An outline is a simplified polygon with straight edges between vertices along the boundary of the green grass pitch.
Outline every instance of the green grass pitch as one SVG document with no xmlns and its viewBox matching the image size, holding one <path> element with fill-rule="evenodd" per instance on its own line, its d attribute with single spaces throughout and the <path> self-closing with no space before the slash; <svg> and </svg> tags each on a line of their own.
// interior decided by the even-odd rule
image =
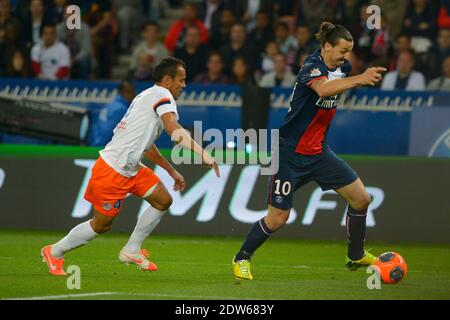
<svg viewBox="0 0 450 320">
<path fill-rule="evenodd" d="M 343 264 L 346 251 L 345 241 L 336 242 L 270 239 L 256 254 L 253 259 L 255 281 L 237 282 L 232 276 L 230 263 L 233 255 L 241 244 L 242 238 L 161 236 L 151 236 L 144 244 L 152 253 L 152 260 L 157 263 L 160 269 L 152 273 L 141 271 L 133 266 L 126 267 L 118 262 L 117 254 L 127 239 L 127 234 L 109 234 L 98 237 L 88 245 L 66 255 L 65 266 L 76 265 L 81 268 L 81 290 L 68 290 L 65 277 L 54 277 L 49 275 L 46 265 L 40 261 L 39 251 L 42 246 L 56 241 L 65 234 L 53 232 L 4 231 L 0 232 L 0 299 L 13 298 L 76 299 L 176 299 L 180 300 L 197 299 L 386 299 L 450 299 L 450 245 L 424 245 L 377 243 L 367 243 L 376 254 L 388 251 L 397 251 L 403 255 L 409 267 L 407 277 L 399 284 L 391 285 L 382 284 L 381 289 L 369 290 L 366 285 L 368 275 L 365 269 L 353 272 L 345 270 Z"/>
</svg>

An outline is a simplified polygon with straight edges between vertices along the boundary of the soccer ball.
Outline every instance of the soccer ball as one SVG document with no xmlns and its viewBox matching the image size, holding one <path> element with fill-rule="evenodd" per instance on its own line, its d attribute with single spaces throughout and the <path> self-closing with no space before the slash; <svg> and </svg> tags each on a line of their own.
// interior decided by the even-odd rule
<svg viewBox="0 0 450 320">
<path fill-rule="evenodd" d="M 375 264 L 379 269 L 381 279 L 384 283 L 393 284 L 400 282 L 407 274 L 407 266 L 405 261 L 401 255 L 395 252 L 386 252 L 377 257 Z"/>
</svg>

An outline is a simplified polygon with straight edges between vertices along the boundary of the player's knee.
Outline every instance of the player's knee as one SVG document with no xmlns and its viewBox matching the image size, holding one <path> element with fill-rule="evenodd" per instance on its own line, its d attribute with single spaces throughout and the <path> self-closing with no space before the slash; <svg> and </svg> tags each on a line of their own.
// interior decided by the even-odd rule
<svg viewBox="0 0 450 320">
<path fill-rule="evenodd" d="M 370 195 L 366 192 L 363 193 L 355 199 L 354 199 L 352 204 L 351 202 L 351 205 L 353 208 L 358 210 L 367 209 L 370 204 L 372 200 Z"/>
<path fill-rule="evenodd" d="M 112 224 L 113 223 L 103 223 L 94 219 L 93 219 L 91 223 L 91 227 L 93 231 L 94 230 L 95 233 L 100 234 L 107 232 L 110 230 L 111 230 Z"/>
<path fill-rule="evenodd" d="M 273 231 L 274 231 L 284 226 L 288 220 L 290 214 L 280 213 L 279 214 L 273 215 L 269 218 L 267 222 L 267 226 Z"/>
<path fill-rule="evenodd" d="M 102 234 L 107 232 L 111 230 L 112 226 L 112 224 L 104 224 L 92 223 L 91 226 L 94 232 L 98 234 Z"/>
<path fill-rule="evenodd" d="M 165 196 L 158 200 L 158 204 L 157 204 L 159 208 L 156 208 L 161 211 L 166 211 L 169 209 L 173 202 L 173 199 L 171 195 L 169 194 L 165 195 Z"/>
</svg>

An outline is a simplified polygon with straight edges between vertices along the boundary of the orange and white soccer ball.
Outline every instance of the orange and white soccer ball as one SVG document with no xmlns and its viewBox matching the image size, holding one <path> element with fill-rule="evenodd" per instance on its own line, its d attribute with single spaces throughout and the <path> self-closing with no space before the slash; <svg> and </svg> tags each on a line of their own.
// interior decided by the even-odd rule
<svg viewBox="0 0 450 320">
<path fill-rule="evenodd" d="M 386 252 L 380 255 L 379 255 L 375 263 L 375 264 L 379 269 L 381 279 L 384 283 L 393 284 L 400 282 L 407 274 L 407 265 L 403 257 L 399 253 L 393 252 Z"/>
</svg>

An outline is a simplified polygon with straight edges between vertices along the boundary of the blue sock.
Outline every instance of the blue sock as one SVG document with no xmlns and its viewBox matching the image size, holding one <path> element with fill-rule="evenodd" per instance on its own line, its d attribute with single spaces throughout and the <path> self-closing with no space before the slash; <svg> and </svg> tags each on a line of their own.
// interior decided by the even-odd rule
<svg viewBox="0 0 450 320">
<path fill-rule="evenodd" d="M 364 254 L 364 245 L 366 229 L 366 223 L 367 209 L 357 210 L 349 206 L 347 213 L 347 226 L 348 246 L 348 250 L 347 257 L 354 261 L 358 260 L 362 258 Z"/>
<path fill-rule="evenodd" d="M 268 228 L 263 218 L 258 221 L 253 225 L 242 246 L 240 250 L 235 257 L 235 261 L 242 260 L 249 260 L 255 251 L 263 244 L 273 231 Z"/>
</svg>

